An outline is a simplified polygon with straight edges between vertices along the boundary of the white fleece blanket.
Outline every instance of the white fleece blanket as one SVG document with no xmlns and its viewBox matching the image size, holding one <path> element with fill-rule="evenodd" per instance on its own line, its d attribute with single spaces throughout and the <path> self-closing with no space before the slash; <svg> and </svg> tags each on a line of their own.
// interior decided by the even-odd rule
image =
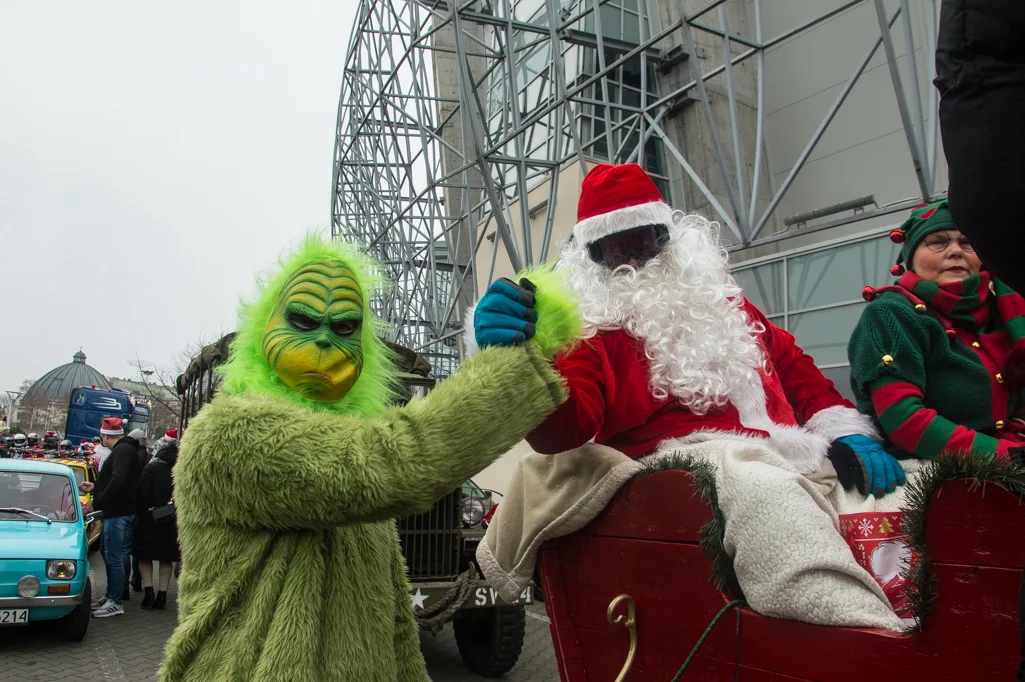
<svg viewBox="0 0 1025 682">
<path fill-rule="evenodd" d="M 837 512 L 814 484 L 795 470 L 782 456 L 762 445 L 722 440 L 662 451 L 655 458 L 673 452 L 714 462 L 718 501 L 726 521 L 724 536 L 725 550 L 732 556 L 737 577 L 749 605 L 761 614 L 825 625 L 902 630 L 902 625 L 875 579 L 859 565 L 839 531 Z"/>
<path fill-rule="evenodd" d="M 895 615 L 879 585 L 856 561 L 838 529 L 838 518 L 833 506 L 810 481 L 796 471 L 784 458 L 765 446 L 743 441 L 717 440 L 666 449 L 651 457 L 660 458 L 674 453 L 707 460 L 715 464 L 718 501 L 726 519 L 725 548 L 733 559 L 738 579 L 750 607 L 762 614 L 826 625 L 902 629 L 900 619 Z M 596 517 L 615 491 L 640 469 L 639 462 L 619 462 L 601 446 L 589 445 L 553 458 L 567 457 L 563 462 L 545 462 L 547 456 L 532 454 L 522 461 L 510 488 L 476 553 L 483 573 L 495 588 L 513 595 L 530 581 L 537 549 L 544 540 L 574 532 Z M 553 495 L 565 496 L 565 487 L 575 468 L 589 481 L 558 505 L 550 504 Z M 602 448 L 600 472 L 584 471 L 588 464 L 587 448 Z M 538 510 L 549 509 L 546 518 L 537 518 Z"/>
</svg>

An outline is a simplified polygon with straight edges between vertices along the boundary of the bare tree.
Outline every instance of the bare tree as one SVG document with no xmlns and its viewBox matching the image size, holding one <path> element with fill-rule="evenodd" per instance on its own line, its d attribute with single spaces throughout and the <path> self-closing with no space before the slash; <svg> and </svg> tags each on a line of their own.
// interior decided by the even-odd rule
<svg viewBox="0 0 1025 682">
<path fill-rule="evenodd" d="M 176 420 L 180 418 L 181 410 L 181 400 L 177 394 L 176 379 L 187 367 L 187 361 L 183 362 L 177 357 L 170 365 L 156 365 L 152 363 L 145 362 L 137 355 L 135 360 L 128 363 L 137 370 L 141 379 L 142 397 L 154 406 L 162 408 L 171 414 Z"/>
<path fill-rule="evenodd" d="M 183 397 L 177 394 L 177 378 L 186 371 L 194 358 L 199 355 L 209 342 L 202 338 L 189 344 L 182 349 L 166 364 L 158 364 L 143 360 L 138 354 L 129 364 L 136 369 L 142 381 L 139 385 L 141 396 L 151 405 L 150 424 L 159 429 L 176 428 L 180 422 L 183 406 Z"/>
<path fill-rule="evenodd" d="M 42 397 L 28 397 L 28 390 L 35 384 L 34 380 L 25 379 L 21 384 L 19 388 L 21 395 L 17 402 L 14 410 L 17 416 L 18 425 L 11 424 L 23 432 L 40 432 L 48 430 L 58 430 L 63 428 L 66 411 L 66 406 L 49 401 Z"/>
</svg>

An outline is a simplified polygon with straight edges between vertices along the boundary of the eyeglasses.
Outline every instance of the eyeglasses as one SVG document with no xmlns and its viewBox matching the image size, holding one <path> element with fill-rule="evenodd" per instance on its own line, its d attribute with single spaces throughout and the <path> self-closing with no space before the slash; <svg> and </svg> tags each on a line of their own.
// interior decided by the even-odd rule
<svg viewBox="0 0 1025 682">
<path fill-rule="evenodd" d="M 652 224 L 635 228 L 605 237 L 587 245 L 589 256 L 594 262 L 602 264 L 612 270 L 633 260 L 641 264 L 657 256 L 669 242 L 668 226 L 662 224 Z"/>
<path fill-rule="evenodd" d="M 964 252 L 969 253 L 974 253 L 974 249 L 971 245 L 969 240 L 965 237 L 956 238 L 944 237 L 936 237 L 926 238 L 924 241 L 925 246 L 933 252 L 942 253 L 947 249 L 952 241 L 956 241 Z"/>
</svg>

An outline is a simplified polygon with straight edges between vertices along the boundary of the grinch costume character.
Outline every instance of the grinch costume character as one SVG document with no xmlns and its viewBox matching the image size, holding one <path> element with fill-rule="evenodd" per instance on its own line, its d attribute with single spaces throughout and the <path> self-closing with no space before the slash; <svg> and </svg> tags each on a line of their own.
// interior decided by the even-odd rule
<svg viewBox="0 0 1025 682">
<path fill-rule="evenodd" d="M 957 281 L 936 283 L 903 268 L 928 235 L 957 230 L 945 200 L 917 208 L 891 239 L 903 246 L 893 273 L 901 276 L 893 286 L 864 290 L 869 301 L 849 341 L 848 354 L 851 364 L 851 382 L 861 411 L 873 417 L 899 457 L 934 459 L 943 454 L 959 454 L 972 451 L 1005 458 L 1011 450 L 1025 445 L 1025 390 L 1025 300 L 985 270 Z"/>
<path fill-rule="evenodd" d="M 576 334 L 573 303 L 545 285 L 535 295 L 509 282 L 495 282 L 484 297 L 477 341 L 485 348 L 427 396 L 402 407 L 391 407 L 393 367 L 370 310 L 369 297 L 380 282 L 375 265 L 351 246 L 310 237 L 260 284 L 256 300 L 241 307 L 239 324 L 219 395 L 193 420 L 183 437 L 174 480 L 182 559 L 179 623 L 167 646 L 159 677 L 166 682 L 242 680 L 305 682 L 419 682 L 428 681 L 411 606 L 406 570 L 392 518 L 428 509 L 433 502 L 505 452 L 565 399 L 565 387 L 547 359 Z M 538 281 L 555 282 L 557 278 L 538 272 Z"/>
</svg>

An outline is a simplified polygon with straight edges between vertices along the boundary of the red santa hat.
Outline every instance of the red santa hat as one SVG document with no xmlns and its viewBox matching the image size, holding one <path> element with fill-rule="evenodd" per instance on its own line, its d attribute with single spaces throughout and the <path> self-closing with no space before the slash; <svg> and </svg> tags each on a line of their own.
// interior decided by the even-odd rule
<svg viewBox="0 0 1025 682">
<path fill-rule="evenodd" d="M 108 417 L 103 419 L 101 423 L 100 434 L 112 436 L 115 435 L 124 435 L 123 420 L 115 417 Z"/>
<path fill-rule="evenodd" d="M 673 211 L 663 199 L 656 185 L 638 164 L 624 164 L 620 165 L 600 164 L 592 169 L 584 179 L 578 205 L 577 222 L 573 229 L 574 240 L 585 245 L 609 235 L 652 224 L 672 225 Z"/>
<path fill-rule="evenodd" d="M 168 438 L 175 439 L 175 441 L 178 437 L 178 433 L 176 429 L 170 429 L 166 431 L 165 432 L 165 436 Z"/>
</svg>

